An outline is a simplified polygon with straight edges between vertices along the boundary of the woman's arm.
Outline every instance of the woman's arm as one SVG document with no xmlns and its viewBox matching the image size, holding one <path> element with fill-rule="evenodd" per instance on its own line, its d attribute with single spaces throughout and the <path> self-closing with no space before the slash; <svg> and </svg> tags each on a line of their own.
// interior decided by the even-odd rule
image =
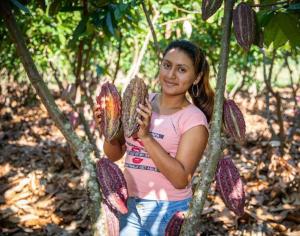
<svg viewBox="0 0 300 236">
<path fill-rule="evenodd" d="M 140 126 L 138 133 L 137 133 L 150 157 L 153 161 L 162 174 L 170 181 L 175 188 L 185 188 L 191 180 L 194 172 L 201 158 L 207 144 L 208 138 L 208 134 L 207 130 L 204 126 L 200 125 L 194 127 L 188 130 L 182 135 L 177 152 L 175 159 L 167 153 L 162 147 L 149 133 L 149 128 L 152 111 L 149 101 L 146 101 L 146 106 L 140 105 L 140 108 L 136 110 L 144 119 L 136 119 Z"/>
<path fill-rule="evenodd" d="M 208 138 L 208 132 L 204 126 L 195 126 L 184 133 L 181 138 L 176 156 L 175 158 L 169 155 L 153 137 L 149 136 L 141 139 L 143 143 L 145 148 L 153 161 L 162 174 L 170 181 L 175 188 L 179 189 L 184 188 L 188 185 L 192 178 L 194 172 L 201 158 L 206 146 Z"/>
</svg>

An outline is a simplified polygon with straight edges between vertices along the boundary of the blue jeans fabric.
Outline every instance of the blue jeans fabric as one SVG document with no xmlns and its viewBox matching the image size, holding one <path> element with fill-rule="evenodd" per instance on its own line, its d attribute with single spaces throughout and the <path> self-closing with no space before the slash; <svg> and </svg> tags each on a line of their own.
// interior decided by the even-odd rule
<svg viewBox="0 0 300 236">
<path fill-rule="evenodd" d="M 165 201 L 149 200 L 130 197 L 127 203 L 128 209 L 128 213 L 120 216 L 120 236 L 165 236 L 165 229 L 169 221 L 174 214 L 178 211 L 188 211 L 189 205 L 191 198 L 179 201 Z"/>
</svg>

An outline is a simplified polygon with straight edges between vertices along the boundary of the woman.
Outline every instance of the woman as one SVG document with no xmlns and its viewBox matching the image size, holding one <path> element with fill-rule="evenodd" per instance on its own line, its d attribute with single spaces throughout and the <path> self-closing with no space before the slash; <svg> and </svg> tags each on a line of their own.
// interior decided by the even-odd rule
<svg viewBox="0 0 300 236">
<path fill-rule="evenodd" d="M 209 84 L 209 66 L 202 51 L 195 45 L 188 41 L 182 40 L 172 41 L 165 51 L 161 64 L 159 78 L 161 89 L 161 94 L 150 94 L 145 106 L 140 105 L 137 111 L 143 118 L 137 120 L 140 126 L 137 136 L 139 138 L 122 138 L 108 142 L 104 141 L 104 151 L 108 158 L 114 161 L 120 160 L 126 150 L 126 155 L 124 175 L 128 185 L 129 197 L 128 203 L 129 213 L 120 217 L 120 235 L 132 236 L 139 235 L 163 235 L 168 222 L 174 213 L 179 210 L 184 211 L 188 209 L 192 196 L 191 182 L 193 174 L 201 158 L 207 144 L 209 134 L 208 129 L 208 123 L 211 118 L 214 94 Z M 95 107 L 95 116 L 99 118 L 99 108 Z M 192 100 L 192 104 L 186 97 L 188 91 Z"/>
</svg>

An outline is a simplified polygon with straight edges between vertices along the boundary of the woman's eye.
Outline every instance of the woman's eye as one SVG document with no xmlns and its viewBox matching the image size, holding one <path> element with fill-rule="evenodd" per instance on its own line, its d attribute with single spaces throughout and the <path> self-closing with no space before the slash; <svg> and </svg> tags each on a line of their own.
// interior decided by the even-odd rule
<svg viewBox="0 0 300 236">
<path fill-rule="evenodd" d="M 170 68 L 170 65 L 166 63 L 163 63 L 163 67 L 166 69 Z"/>
<path fill-rule="evenodd" d="M 182 73 L 186 72 L 185 68 L 180 68 L 177 70 L 181 73 Z"/>
</svg>

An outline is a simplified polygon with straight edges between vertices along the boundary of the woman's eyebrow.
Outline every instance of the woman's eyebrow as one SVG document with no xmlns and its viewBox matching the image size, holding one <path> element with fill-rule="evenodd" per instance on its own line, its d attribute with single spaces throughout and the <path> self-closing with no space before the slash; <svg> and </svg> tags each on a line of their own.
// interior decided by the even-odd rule
<svg viewBox="0 0 300 236">
<path fill-rule="evenodd" d="M 184 66 L 190 68 L 187 64 L 177 64 L 177 66 Z M 163 61 L 165 61 L 169 63 L 174 64 L 172 62 L 167 59 L 163 59 Z"/>
</svg>

